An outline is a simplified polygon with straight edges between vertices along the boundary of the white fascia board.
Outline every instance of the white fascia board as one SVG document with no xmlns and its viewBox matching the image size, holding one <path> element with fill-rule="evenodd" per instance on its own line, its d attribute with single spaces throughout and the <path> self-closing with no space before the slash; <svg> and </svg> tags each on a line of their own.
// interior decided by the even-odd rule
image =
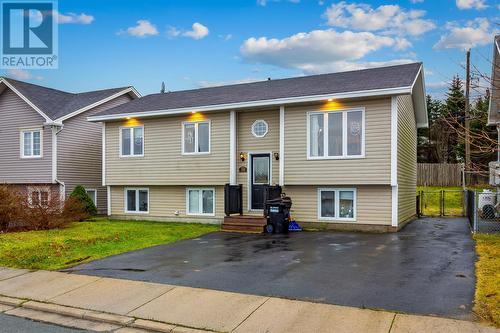
<svg viewBox="0 0 500 333">
<path fill-rule="evenodd" d="M 50 118 L 43 112 L 25 96 L 18 91 L 8 80 L 4 78 L 0 78 L 0 83 L 3 83 L 10 89 L 15 93 L 22 99 L 31 107 L 44 118 L 47 123 L 53 122 L 51 118 Z"/>
<path fill-rule="evenodd" d="M 120 91 L 119 92 L 108 97 L 100 100 L 92 104 L 88 105 L 62 117 L 56 119 L 55 122 L 62 122 L 77 115 L 94 108 L 105 103 L 110 101 L 118 97 L 128 93 L 132 93 L 135 97 L 135 98 L 139 98 L 140 96 L 138 92 L 132 87 L 130 87 Z"/>
<path fill-rule="evenodd" d="M 420 109 L 423 114 L 424 122 L 417 122 L 417 128 L 428 128 L 428 119 L 426 99 L 426 94 L 425 81 L 423 65 L 421 65 L 412 85 L 411 88 L 412 100 L 415 94 L 415 89 L 421 88 L 422 98 L 416 102 L 414 101 L 414 108 L 417 112 L 416 108 Z M 421 78 L 421 84 L 417 86 L 418 78 Z"/>
<path fill-rule="evenodd" d="M 352 92 L 329 94 L 295 97 L 290 97 L 266 100 L 244 102 L 238 103 L 233 103 L 214 105 L 161 110 L 149 111 L 111 115 L 93 116 L 87 118 L 88 121 L 95 122 L 110 120 L 116 120 L 128 117 L 136 118 L 160 116 L 181 114 L 193 112 L 203 112 L 255 107 L 280 105 L 296 103 L 313 102 L 331 99 L 341 99 L 367 97 L 407 94 L 411 94 L 411 86 L 403 87 Z"/>
</svg>

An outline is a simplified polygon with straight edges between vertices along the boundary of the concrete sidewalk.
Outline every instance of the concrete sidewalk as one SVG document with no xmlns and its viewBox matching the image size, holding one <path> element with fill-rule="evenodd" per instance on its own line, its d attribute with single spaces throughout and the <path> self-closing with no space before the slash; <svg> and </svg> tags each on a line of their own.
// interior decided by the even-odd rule
<svg viewBox="0 0 500 333">
<path fill-rule="evenodd" d="M 34 271 L 0 268 L 0 313 L 55 323 L 61 325 L 99 331 L 134 332 L 150 331 L 180 333 L 212 331 L 221 332 L 362 332 L 378 333 L 463 332 L 500 332 L 494 328 L 478 323 L 434 317 L 418 316 L 340 306 L 299 301 L 169 285 L 45 271 Z"/>
</svg>

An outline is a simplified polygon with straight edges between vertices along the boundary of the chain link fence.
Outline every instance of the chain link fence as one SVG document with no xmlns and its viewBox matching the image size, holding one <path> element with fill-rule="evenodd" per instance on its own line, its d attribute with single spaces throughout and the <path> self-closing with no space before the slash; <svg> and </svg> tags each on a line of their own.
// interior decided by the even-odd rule
<svg viewBox="0 0 500 333">
<path fill-rule="evenodd" d="M 417 214 L 420 216 L 465 216 L 465 202 L 464 191 L 460 190 L 422 190 L 417 192 Z"/>
<path fill-rule="evenodd" d="M 500 193 L 488 190 L 479 191 L 471 190 L 465 190 L 466 204 L 466 214 L 473 232 L 488 233 L 500 233 Z"/>
</svg>

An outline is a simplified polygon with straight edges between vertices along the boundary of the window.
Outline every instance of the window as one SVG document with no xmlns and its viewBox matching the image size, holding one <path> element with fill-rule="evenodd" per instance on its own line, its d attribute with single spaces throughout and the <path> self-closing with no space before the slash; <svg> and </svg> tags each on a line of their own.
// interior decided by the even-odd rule
<svg viewBox="0 0 500 333">
<path fill-rule="evenodd" d="M 358 109 L 356 110 L 350 110 L 326 112 L 312 112 L 308 114 L 308 159 L 337 158 L 353 158 L 364 157 L 364 109 Z"/>
<path fill-rule="evenodd" d="M 21 131 L 21 154 L 22 158 L 40 158 L 42 155 L 42 139 L 41 130 L 31 130 L 27 131 Z"/>
<path fill-rule="evenodd" d="M 356 221 L 356 189 L 318 189 L 318 218 L 321 220 L 335 220 Z"/>
<path fill-rule="evenodd" d="M 97 207 L 97 193 L 95 189 L 86 189 L 86 192 L 92 200 L 95 206 Z"/>
<path fill-rule="evenodd" d="M 204 215 L 215 216 L 215 190 L 206 188 L 188 188 L 186 196 L 187 206 L 187 215 Z"/>
<path fill-rule="evenodd" d="M 183 140 L 182 153 L 185 154 L 197 154 L 210 153 L 210 121 L 204 121 L 202 122 L 183 122 L 182 133 Z"/>
<path fill-rule="evenodd" d="M 261 138 L 265 136 L 268 132 L 268 125 L 266 121 L 262 120 L 257 120 L 253 123 L 252 128 L 252 134 L 256 137 Z"/>
<path fill-rule="evenodd" d="M 149 189 L 145 188 L 125 188 L 125 213 L 149 213 Z"/>
<path fill-rule="evenodd" d="M 138 126 L 136 127 L 128 127 L 120 128 L 120 156 L 123 157 L 140 156 L 144 156 L 144 126 Z"/>
<path fill-rule="evenodd" d="M 30 192 L 29 201 L 30 206 L 34 207 L 39 206 L 45 207 L 48 206 L 49 202 L 49 192 L 45 190 L 34 190 Z"/>
</svg>

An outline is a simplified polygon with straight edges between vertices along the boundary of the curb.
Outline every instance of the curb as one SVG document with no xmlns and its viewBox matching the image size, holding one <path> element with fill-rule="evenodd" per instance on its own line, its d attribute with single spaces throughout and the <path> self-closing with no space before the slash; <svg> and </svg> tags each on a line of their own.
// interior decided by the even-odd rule
<svg viewBox="0 0 500 333">
<path fill-rule="evenodd" d="M 202 330 L 143 319 L 132 317 L 108 313 L 65 306 L 51 303 L 47 303 L 4 296 L 0 296 L 0 304 L 9 307 L 4 311 L 0 312 L 7 312 L 12 309 L 20 308 L 67 317 L 101 323 L 116 325 L 121 329 L 126 328 L 130 328 L 150 331 L 162 333 L 204 333 L 213 331 Z"/>
</svg>

